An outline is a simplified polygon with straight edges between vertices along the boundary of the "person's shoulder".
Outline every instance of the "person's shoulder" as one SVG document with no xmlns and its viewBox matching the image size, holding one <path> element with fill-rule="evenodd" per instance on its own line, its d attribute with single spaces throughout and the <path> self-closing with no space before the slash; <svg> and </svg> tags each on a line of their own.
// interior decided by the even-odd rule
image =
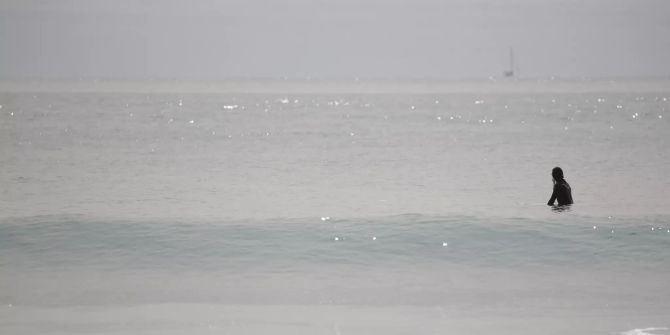
<svg viewBox="0 0 670 335">
<path fill-rule="evenodd" d="M 567 181 L 563 180 L 560 180 L 562 181 L 556 183 L 554 186 L 555 189 L 559 189 L 570 188 L 570 186 Z"/>
</svg>

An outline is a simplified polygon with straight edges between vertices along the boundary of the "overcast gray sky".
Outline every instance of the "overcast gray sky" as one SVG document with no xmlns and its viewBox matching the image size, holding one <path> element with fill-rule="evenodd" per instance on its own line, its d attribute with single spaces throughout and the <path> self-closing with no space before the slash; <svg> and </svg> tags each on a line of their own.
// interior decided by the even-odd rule
<svg viewBox="0 0 670 335">
<path fill-rule="evenodd" d="M 508 65 L 508 47 L 514 47 L 517 73 L 523 77 L 563 76 L 567 77 L 670 76 L 670 0 L 285 0 L 158 1 L 102 0 L 0 0 L 0 78 L 138 78 L 219 79 L 238 77 L 393 78 L 481 78 L 500 75 Z"/>
</svg>

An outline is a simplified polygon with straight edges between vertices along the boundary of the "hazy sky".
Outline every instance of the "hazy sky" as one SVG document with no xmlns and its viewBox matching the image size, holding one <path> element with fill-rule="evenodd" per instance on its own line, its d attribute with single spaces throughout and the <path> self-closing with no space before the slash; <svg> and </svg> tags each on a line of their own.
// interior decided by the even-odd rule
<svg viewBox="0 0 670 335">
<path fill-rule="evenodd" d="M 498 76 L 508 67 L 508 47 L 514 47 L 517 73 L 523 77 L 566 76 L 670 76 L 670 1 L 662 0 L 300 0 L 138 1 L 120 0 L 0 0 L 0 78 L 34 77 L 43 78 L 150 78 L 221 79 L 235 77 L 321 77 L 332 78 L 375 77 L 442 78 L 453 79 Z"/>
</svg>

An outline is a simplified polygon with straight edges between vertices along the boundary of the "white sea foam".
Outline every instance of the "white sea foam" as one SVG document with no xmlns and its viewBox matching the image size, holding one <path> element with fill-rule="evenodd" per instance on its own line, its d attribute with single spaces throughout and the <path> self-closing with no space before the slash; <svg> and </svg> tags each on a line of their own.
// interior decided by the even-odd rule
<svg viewBox="0 0 670 335">
<path fill-rule="evenodd" d="M 664 327 L 647 327 L 649 328 L 644 328 L 634 329 L 624 332 L 620 333 L 623 335 L 655 335 L 664 334 L 667 332 L 658 333 L 658 331 L 668 330 L 668 328 Z"/>
</svg>

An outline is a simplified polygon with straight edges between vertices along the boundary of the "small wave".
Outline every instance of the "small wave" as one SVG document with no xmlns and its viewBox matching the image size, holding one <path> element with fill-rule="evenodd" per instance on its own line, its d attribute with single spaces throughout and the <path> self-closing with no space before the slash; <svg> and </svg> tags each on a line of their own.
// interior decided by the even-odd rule
<svg viewBox="0 0 670 335">
<path fill-rule="evenodd" d="M 642 328 L 634 329 L 624 332 L 620 333 L 623 335 L 658 335 L 660 334 L 655 332 L 661 330 L 668 330 L 668 328 L 666 327 L 650 327 L 646 328 Z M 667 332 L 662 332 L 665 333 Z"/>
</svg>

